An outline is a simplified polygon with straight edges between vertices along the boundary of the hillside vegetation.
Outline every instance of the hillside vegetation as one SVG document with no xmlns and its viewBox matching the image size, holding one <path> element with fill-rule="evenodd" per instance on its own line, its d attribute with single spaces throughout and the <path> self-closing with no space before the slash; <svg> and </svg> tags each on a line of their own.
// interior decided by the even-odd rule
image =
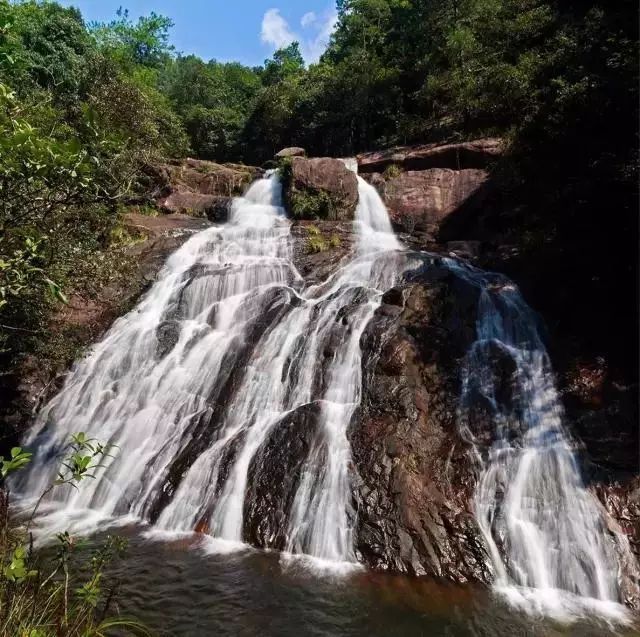
<svg viewBox="0 0 640 637">
<path fill-rule="evenodd" d="M 10 369 L 17 356 L 44 346 L 48 318 L 70 289 L 100 290 L 101 283 L 122 275 L 122 259 L 112 256 L 123 234 L 117 229 L 122 205 L 147 188 L 146 167 L 163 157 L 191 157 L 261 164 L 283 146 L 300 145 L 313 155 L 344 155 L 397 144 L 463 139 L 486 134 L 500 135 L 511 141 L 511 151 L 495 171 L 512 208 L 525 211 L 506 223 L 531 252 L 577 236 L 578 270 L 588 282 L 595 277 L 583 253 L 603 249 L 617 280 L 630 281 L 635 271 L 627 251 L 635 251 L 637 155 L 637 7 L 629 0 L 612 4 L 591 0 L 338 0 L 338 25 L 320 62 L 306 66 L 295 42 L 255 68 L 182 55 L 171 46 L 171 19 L 153 13 L 134 22 L 121 10 L 111 23 L 86 24 L 78 11 L 50 2 L 0 0 L 0 319 L 4 370 Z M 628 304 L 620 306 L 620 315 L 635 315 Z M 608 288 L 611 277 L 597 283 Z"/>
</svg>

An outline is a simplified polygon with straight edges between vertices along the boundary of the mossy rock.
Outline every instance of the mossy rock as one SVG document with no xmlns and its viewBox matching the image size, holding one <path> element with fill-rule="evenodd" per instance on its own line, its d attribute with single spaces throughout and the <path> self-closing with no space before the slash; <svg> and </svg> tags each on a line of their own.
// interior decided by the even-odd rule
<svg viewBox="0 0 640 637">
<path fill-rule="evenodd" d="M 282 181 L 285 205 L 291 216 L 300 219 L 319 220 L 353 220 L 358 198 L 358 185 L 356 175 L 347 169 L 341 160 L 328 158 L 318 158 L 308 159 L 299 157 L 287 158 L 281 159 L 279 169 Z"/>
</svg>

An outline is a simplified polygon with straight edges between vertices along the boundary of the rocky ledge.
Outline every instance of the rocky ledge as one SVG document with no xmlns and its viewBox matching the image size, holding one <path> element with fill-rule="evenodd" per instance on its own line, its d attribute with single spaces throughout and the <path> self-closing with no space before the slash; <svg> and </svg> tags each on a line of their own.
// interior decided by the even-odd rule
<svg viewBox="0 0 640 637">
<path fill-rule="evenodd" d="M 178 161 L 158 165 L 148 168 L 150 196 L 155 205 L 164 212 L 184 214 L 197 217 L 205 217 L 213 221 L 222 222 L 227 220 L 230 202 L 233 197 L 241 195 L 251 182 L 263 174 L 262 169 L 238 164 L 218 164 L 214 162 L 192 159 Z"/>
</svg>

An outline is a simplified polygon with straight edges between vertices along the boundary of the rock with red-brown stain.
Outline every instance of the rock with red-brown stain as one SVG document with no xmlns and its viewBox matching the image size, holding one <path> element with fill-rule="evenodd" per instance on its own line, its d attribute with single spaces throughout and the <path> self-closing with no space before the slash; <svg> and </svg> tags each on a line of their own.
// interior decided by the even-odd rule
<svg viewBox="0 0 640 637">
<path fill-rule="evenodd" d="M 249 184 L 262 174 L 262 169 L 249 166 L 234 164 L 218 164 L 214 162 L 192 159 L 187 159 L 182 161 L 158 165 L 149 169 L 150 177 L 153 183 L 153 199 L 161 210 L 173 213 L 180 213 L 198 217 L 207 217 L 212 221 L 223 222 L 227 220 L 227 213 L 231 198 L 242 194 Z"/>
<path fill-rule="evenodd" d="M 391 219 L 396 226 L 409 232 L 424 231 L 436 234 L 442 222 L 452 213 L 458 210 L 473 197 L 481 198 L 483 187 L 487 184 L 489 176 L 485 169 L 470 169 L 454 170 L 447 168 L 431 168 L 426 170 L 405 172 L 385 181 L 380 190 L 383 199 L 388 208 Z"/>
</svg>

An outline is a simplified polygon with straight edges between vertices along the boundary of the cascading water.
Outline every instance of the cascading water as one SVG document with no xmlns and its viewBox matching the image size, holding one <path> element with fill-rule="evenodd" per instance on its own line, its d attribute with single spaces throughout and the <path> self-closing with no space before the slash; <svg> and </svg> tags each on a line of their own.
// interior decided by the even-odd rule
<svg viewBox="0 0 640 637">
<path fill-rule="evenodd" d="M 133 311 L 116 321 L 103 340 L 73 368 L 61 392 L 44 408 L 24 445 L 38 452 L 31 469 L 15 479 L 15 490 L 37 498 L 55 476 L 65 444 L 78 430 L 118 448 L 91 480 L 52 492 L 54 512 L 40 521 L 50 529 L 86 530 L 100 520 L 136 519 L 150 522 L 158 529 L 182 532 L 203 531 L 231 546 L 252 539 L 248 493 L 265 472 L 262 461 L 290 418 L 311 412 L 313 428 L 304 443 L 304 457 L 292 472 L 290 492 L 268 507 L 278 515 L 267 523 L 262 519 L 259 545 L 340 563 L 356 561 L 353 546 L 354 513 L 350 484 L 351 453 L 346 431 L 360 401 L 362 381 L 360 338 L 386 291 L 410 265 L 392 231 L 387 212 L 374 188 L 359 179 L 360 200 L 356 215 L 356 249 L 325 282 L 307 288 L 292 262 L 290 223 L 284 215 L 278 178 L 273 176 L 257 181 L 242 198 L 235 199 L 228 224 L 198 233 L 170 257 L 158 281 Z M 569 439 L 562 427 L 562 414 L 547 355 L 532 314 L 513 285 L 506 280 L 447 260 L 450 269 L 480 288 L 477 337 L 465 360 L 461 406 L 463 421 L 479 403 L 487 410 L 495 427 L 494 441 L 481 470 L 475 498 L 476 515 L 494 566 L 496 582 L 501 589 L 535 589 L 553 597 L 558 589 L 602 601 L 618 601 L 615 561 L 597 505 L 583 485 Z M 506 399 L 495 361 L 509 362 L 511 392 Z"/>
<path fill-rule="evenodd" d="M 565 614 L 590 604 L 603 610 L 612 601 L 610 612 L 619 614 L 618 570 L 614 544 L 610 540 L 600 507 L 594 497 L 584 486 L 571 441 L 562 424 L 563 412 L 557 392 L 549 358 L 537 328 L 537 319 L 512 283 L 503 277 L 452 264 L 454 271 L 480 288 L 476 328 L 477 338 L 468 352 L 463 370 L 461 405 L 462 422 L 468 424 L 470 416 L 479 406 L 492 422 L 495 431 L 487 461 L 483 462 L 475 495 L 476 516 L 492 560 L 498 589 L 526 607 Z M 619 538 L 624 551 L 624 539 Z"/>
<path fill-rule="evenodd" d="M 361 397 L 360 337 L 386 289 L 392 285 L 397 270 L 394 252 L 399 248 L 383 205 L 374 189 L 360 179 L 360 201 L 356 214 L 357 254 L 324 283 L 301 291 L 302 281 L 291 261 L 289 224 L 281 207 L 279 180 L 274 176 L 255 183 L 244 197 L 234 202 L 229 225 L 201 232 L 172 256 L 155 286 L 134 311 L 118 321 L 88 357 L 76 364 L 62 391 L 45 408 L 25 445 L 38 448 L 37 469 L 25 475 L 16 486 L 33 497 L 45 489 L 56 471 L 61 450 L 71 434 L 79 431 L 117 446 L 118 452 L 82 488 L 64 490 L 63 524 L 75 513 L 90 509 L 106 519 L 126 515 L 155 520 L 158 528 L 179 531 L 206 529 L 213 537 L 235 543 L 243 541 L 245 496 L 252 462 L 272 433 L 291 412 L 314 401 L 319 405 L 316 430 L 283 531 L 286 550 L 332 561 L 354 562 L 349 472 L 350 450 L 345 431 Z M 331 343 L 341 344 L 329 358 L 323 355 Z"/>
</svg>

